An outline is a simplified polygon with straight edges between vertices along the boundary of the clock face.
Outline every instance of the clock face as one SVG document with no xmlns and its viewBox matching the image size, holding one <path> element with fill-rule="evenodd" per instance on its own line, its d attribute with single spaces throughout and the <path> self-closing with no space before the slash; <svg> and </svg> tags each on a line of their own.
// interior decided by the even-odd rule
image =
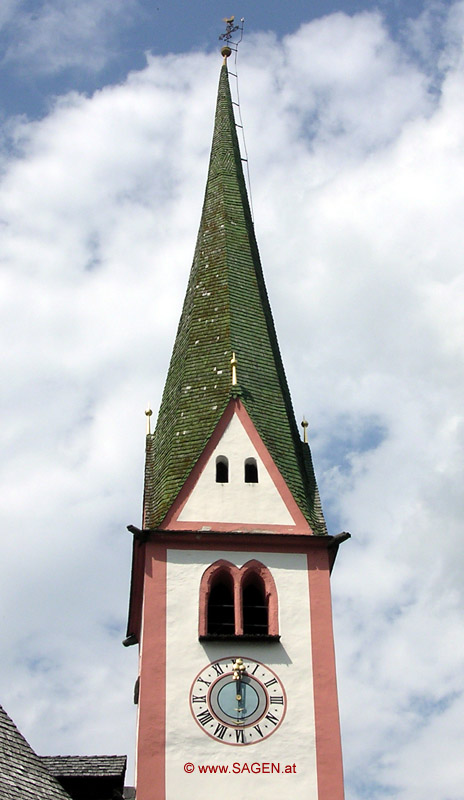
<svg viewBox="0 0 464 800">
<path fill-rule="evenodd" d="M 280 725 L 285 715 L 286 707 L 286 697 L 284 688 L 278 677 L 270 668 L 251 658 L 234 656 L 220 659 L 209 664 L 197 676 L 193 682 L 190 692 L 190 705 L 192 714 L 199 727 L 210 736 L 226 744 L 239 745 L 255 744 L 271 735 Z"/>
</svg>

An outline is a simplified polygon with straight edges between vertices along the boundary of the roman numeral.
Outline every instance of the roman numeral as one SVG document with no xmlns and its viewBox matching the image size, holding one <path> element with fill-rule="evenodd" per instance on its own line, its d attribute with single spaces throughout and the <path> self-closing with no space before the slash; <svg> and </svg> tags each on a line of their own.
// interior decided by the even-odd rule
<svg viewBox="0 0 464 800">
<path fill-rule="evenodd" d="M 222 740 L 223 738 L 224 740 L 224 736 L 228 729 L 225 725 L 219 724 L 218 724 L 216 729 L 213 734 Z"/>
<path fill-rule="evenodd" d="M 209 682 L 200 677 L 198 679 L 197 677 L 197 682 L 200 682 L 204 684 L 208 687 L 211 685 L 211 682 Z"/>
<path fill-rule="evenodd" d="M 256 672 L 260 665 L 258 664 L 257 663 L 254 669 L 251 674 L 254 675 Z"/>
<path fill-rule="evenodd" d="M 272 705 L 273 704 L 282 704 L 283 706 L 283 696 L 273 696 L 270 701 Z"/>
<path fill-rule="evenodd" d="M 236 743 L 245 743 L 244 733 L 243 729 L 237 729 L 235 730 L 236 736 Z"/>
<path fill-rule="evenodd" d="M 192 699 L 192 703 L 206 703 L 206 695 L 204 696 L 194 696 L 193 694 Z"/>
<path fill-rule="evenodd" d="M 197 719 L 200 723 L 200 724 L 204 726 L 212 720 L 213 718 L 211 714 L 208 709 L 205 709 L 204 711 L 197 715 Z"/>
<path fill-rule="evenodd" d="M 259 737 L 263 737 L 263 734 L 261 730 L 259 725 L 258 724 L 254 726 L 254 728 L 258 733 L 261 736 Z"/>
<path fill-rule="evenodd" d="M 224 672 L 220 664 L 212 664 L 213 668 L 218 676 L 224 674 Z"/>
<path fill-rule="evenodd" d="M 264 684 L 267 688 L 272 685 L 277 683 L 277 679 L 275 677 Z"/>
<path fill-rule="evenodd" d="M 279 720 L 270 712 L 268 712 L 267 716 L 266 714 L 266 719 L 270 721 L 273 725 L 277 725 L 277 724 Z"/>
</svg>

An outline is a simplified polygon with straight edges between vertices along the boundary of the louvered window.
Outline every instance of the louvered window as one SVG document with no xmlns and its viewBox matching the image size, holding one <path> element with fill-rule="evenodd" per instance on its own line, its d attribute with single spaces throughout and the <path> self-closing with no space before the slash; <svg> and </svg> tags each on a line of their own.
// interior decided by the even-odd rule
<svg viewBox="0 0 464 800">
<path fill-rule="evenodd" d="M 268 605 L 266 597 L 264 584 L 261 578 L 255 573 L 249 573 L 246 578 L 246 582 L 242 589 L 243 629 L 243 634 L 261 635 L 268 634 Z"/>
<path fill-rule="evenodd" d="M 235 638 L 274 640 L 279 640 L 278 603 L 276 587 L 271 573 L 264 564 L 254 559 L 247 562 L 240 568 L 228 561 L 220 559 L 209 566 L 203 574 L 200 585 L 199 604 L 199 639 L 220 638 Z"/>
<path fill-rule="evenodd" d="M 216 576 L 208 597 L 207 628 L 208 634 L 230 635 L 234 635 L 235 631 L 234 590 L 232 578 L 227 572 L 222 572 Z"/>
</svg>

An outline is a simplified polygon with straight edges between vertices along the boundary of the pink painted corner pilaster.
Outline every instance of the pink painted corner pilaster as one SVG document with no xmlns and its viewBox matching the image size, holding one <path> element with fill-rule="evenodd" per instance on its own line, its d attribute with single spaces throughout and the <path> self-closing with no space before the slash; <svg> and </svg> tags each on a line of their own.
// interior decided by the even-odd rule
<svg viewBox="0 0 464 800">
<path fill-rule="evenodd" d="M 136 792 L 137 800 L 165 800 L 165 752 L 166 662 L 166 550 L 164 546 L 151 542 L 147 544 L 145 565 L 143 625 L 141 644 L 139 706 L 136 763 Z"/>
<path fill-rule="evenodd" d="M 314 549 L 308 553 L 308 565 L 313 671 L 317 768 L 318 800 L 343 800 L 344 796 L 343 770 L 334 645 L 330 580 L 329 558 L 327 549 Z"/>
</svg>

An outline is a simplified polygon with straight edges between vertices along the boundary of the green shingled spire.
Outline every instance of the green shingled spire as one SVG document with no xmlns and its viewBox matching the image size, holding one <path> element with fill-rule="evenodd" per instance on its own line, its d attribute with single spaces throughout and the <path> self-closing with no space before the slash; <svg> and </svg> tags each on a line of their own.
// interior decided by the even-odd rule
<svg viewBox="0 0 464 800">
<path fill-rule="evenodd" d="M 326 530 L 308 445 L 301 442 L 293 411 L 263 277 L 245 185 L 230 93 L 227 68 L 224 64 L 220 77 L 212 147 L 204 203 L 193 263 L 155 432 L 147 437 L 144 513 L 144 528 L 155 528 L 163 519 L 202 453 L 230 399 L 232 390 L 230 364 L 233 351 L 237 355 L 240 398 L 296 501 L 315 534 L 325 534 Z"/>
</svg>

